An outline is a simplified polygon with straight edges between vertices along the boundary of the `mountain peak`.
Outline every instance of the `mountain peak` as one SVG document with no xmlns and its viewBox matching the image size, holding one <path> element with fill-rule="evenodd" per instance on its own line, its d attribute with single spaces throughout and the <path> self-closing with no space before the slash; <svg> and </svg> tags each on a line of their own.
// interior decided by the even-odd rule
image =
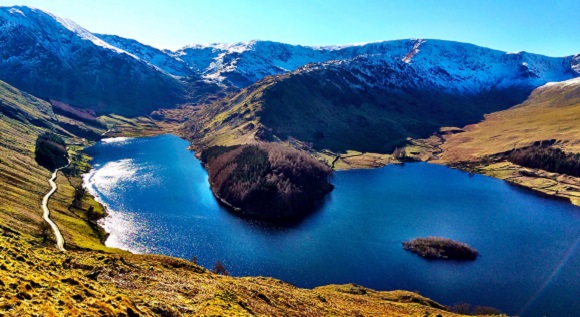
<svg viewBox="0 0 580 317">
<path fill-rule="evenodd" d="M 42 10 L 23 6 L 0 7 L 0 55 L 5 57 L 0 62 L 0 78 L 19 89 L 44 98 L 49 98 L 82 107 L 90 108 L 99 112 L 114 112 L 120 114 L 131 115 L 145 113 L 158 109 L 162 105 L 172 106 L 183 99 L 183 84 L 172 77 L 158 70 L 151 64 L 126 51 L 104 41 L 72 21 Z M 170 97 L 158 92 L 165 91 L 170 92 Z"/>
<path fill-rule="evenodd" d="M 90 32 L 69 19 L 63 18 L 44 10 L 26 6 L 14 6 L 10 7 L 0 7 L 0 19 L 5 19 L 9 21 L 13 19 L 19 19 L 13 22 L 31 28 L 40 28 L 47 32 L 53 31 L 58 32 L 62 31 L 62 28 L 74 33 L 82 39 L 85 40 L 90 41 L 94 44 L 113 51 L 129 55 L 137 59 L 137 57 L 127 52 L 108 44 L 95 36 Z M 59 36 L 56 34 L 47 34 L 50 36 Z M 51 28 L 47 28 L 47 24 L 53 27 Z"/>
<path fill-rule="evenodd" d="M 211 49 L 233 53 L 240 53 L 244 51 L 248 50 L 252 48 L 259 42 L 268 42 L 270 41 L 253 40 L 244 42 L 222 43 L 205 43 L 193 44 L 187 45 L 173 52 L 176 53 L 181 52 L 185 50 L 191 49 L 200 50 L 207 49 Z"/>
</svg>

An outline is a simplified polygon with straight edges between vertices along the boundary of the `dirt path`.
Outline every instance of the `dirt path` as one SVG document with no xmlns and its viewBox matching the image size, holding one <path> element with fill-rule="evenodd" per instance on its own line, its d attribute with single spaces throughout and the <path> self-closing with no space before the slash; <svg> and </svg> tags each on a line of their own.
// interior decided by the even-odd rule
<svg viewBox="0 0 580 317">
<path fill-rule="evenodd" d="M 68 164 L 62 167 L 58 168 L 53 172 L 52 177 L 48 181 L 51 186 L 51 190 L 45 195 L 42 201 L 43 217 L 46 222 L 51 226 L 57 241 L 56 248 L 61 251 L 65 251 L 64 246 L 64 239 L 57 225 L 49 218 L 50 214 L 50 210 L 48 208 L 48 201 L 57 189 L 57 184 L 53 181 L 56 179 L 58 171 L 66 167 L 70 164 L 70 159 Z"/>
</svg>

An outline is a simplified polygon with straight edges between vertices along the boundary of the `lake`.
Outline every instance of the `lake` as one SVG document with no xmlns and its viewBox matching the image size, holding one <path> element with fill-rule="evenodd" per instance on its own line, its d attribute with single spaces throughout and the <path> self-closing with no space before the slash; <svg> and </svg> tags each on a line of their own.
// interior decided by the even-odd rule
<svg viewBox="0 0 580 317">
<path fill-rule="evenodd" d="M 141 253 L 156 253 L 191 259 L 196 256 L 199 264 L 211 269 L 218 258 L 234 276 L 270 276 L 307 288 L 328 284 L 355 283 L 379 290 L 404 289 L 414 291 L 448 306 L 460 302 L 496 307 L 509 314 L 524 316 L 577 316 L 580 308 L 580 209 L 567 202 L 546 198 L 486 176 L 473 175 L 434 164 L 418 163 L 388 166 L 377 169 L 334 172 L 332 182 L 336 187 L 315 212 L 302 220 L 284 226 L 240 218 L 220 206 L 210 191 L 206 172 L 191 151 L 187 150 L 188 142 L 171 134 L 153 137 L 105 139 L 87 150 L 93 157 L 94 170 L 85 175 L 85 184 L 90 192 L 109 208 L 109 216 L 100 222 L 110 235 L 106 245 Z M 428 261 L 402 249 L 401 241 L 431 235 L 443 236 L 467 243 L 478 250 L 481 255 L 475 262 Z"/>
</svg>

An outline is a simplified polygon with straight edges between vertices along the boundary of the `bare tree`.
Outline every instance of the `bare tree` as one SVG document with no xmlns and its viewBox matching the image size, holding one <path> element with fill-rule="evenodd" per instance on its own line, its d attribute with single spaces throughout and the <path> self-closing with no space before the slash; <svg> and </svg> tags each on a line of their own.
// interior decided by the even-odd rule
<svg viewBox="0 0 580 317">
<path fill-rule="evenodd" d="M 213 273 L 222 275 L 229 276 L 229 273 L 225 267 L 221 262 L 219 259 L 214 266 L 212 270 Z"/>
</svg>

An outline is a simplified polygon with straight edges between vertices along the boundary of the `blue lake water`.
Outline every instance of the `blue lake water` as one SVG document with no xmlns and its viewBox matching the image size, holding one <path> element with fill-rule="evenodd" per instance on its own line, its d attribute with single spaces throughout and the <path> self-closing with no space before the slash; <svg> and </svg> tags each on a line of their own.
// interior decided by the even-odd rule
<svg viewBox="0 0 580 317">
<path fill-rule="evenodd" d="M 433 164 L 418 163 L 374 169 L 335 172 L 332 181 L 336 189 L 323 201 L 321 208 L 301 221 L 287 226 L 273 225 L 261 221 L 242 219 L 222 208 L 212 196 L 207 180 L 207 174 L 192 152 L 187 150 L 189 143 L 171 134 L 147 138 L 120 138 L 103 140 L 87 150 L 93 157 L 94 170 L 85 176 L 85 184 L 109 209 L 110 215 L 101 223 L 111 235 L 106 245 L 141 253 L 158 253 L 190 259 L 196 255 L 200 264 L 210 269 L 219 258 L 233 276 L 271 276 L 304 287 L 351 282 L 379 290 L 403 289 L 416 291 L 443 304 L 463 302 L 496 307 L 512 315 L 529 316 L 578 316 L 580 309 L 580 209 L 569 203 L 539 196 L 496 179 L 462 172 Z M 427 261 L 402 249 L 401 242 L 415 237 L 431 235 L 443 236 L 465 242 L 479 250 L 481 256 L 475 262 Z"/>
</svg>

